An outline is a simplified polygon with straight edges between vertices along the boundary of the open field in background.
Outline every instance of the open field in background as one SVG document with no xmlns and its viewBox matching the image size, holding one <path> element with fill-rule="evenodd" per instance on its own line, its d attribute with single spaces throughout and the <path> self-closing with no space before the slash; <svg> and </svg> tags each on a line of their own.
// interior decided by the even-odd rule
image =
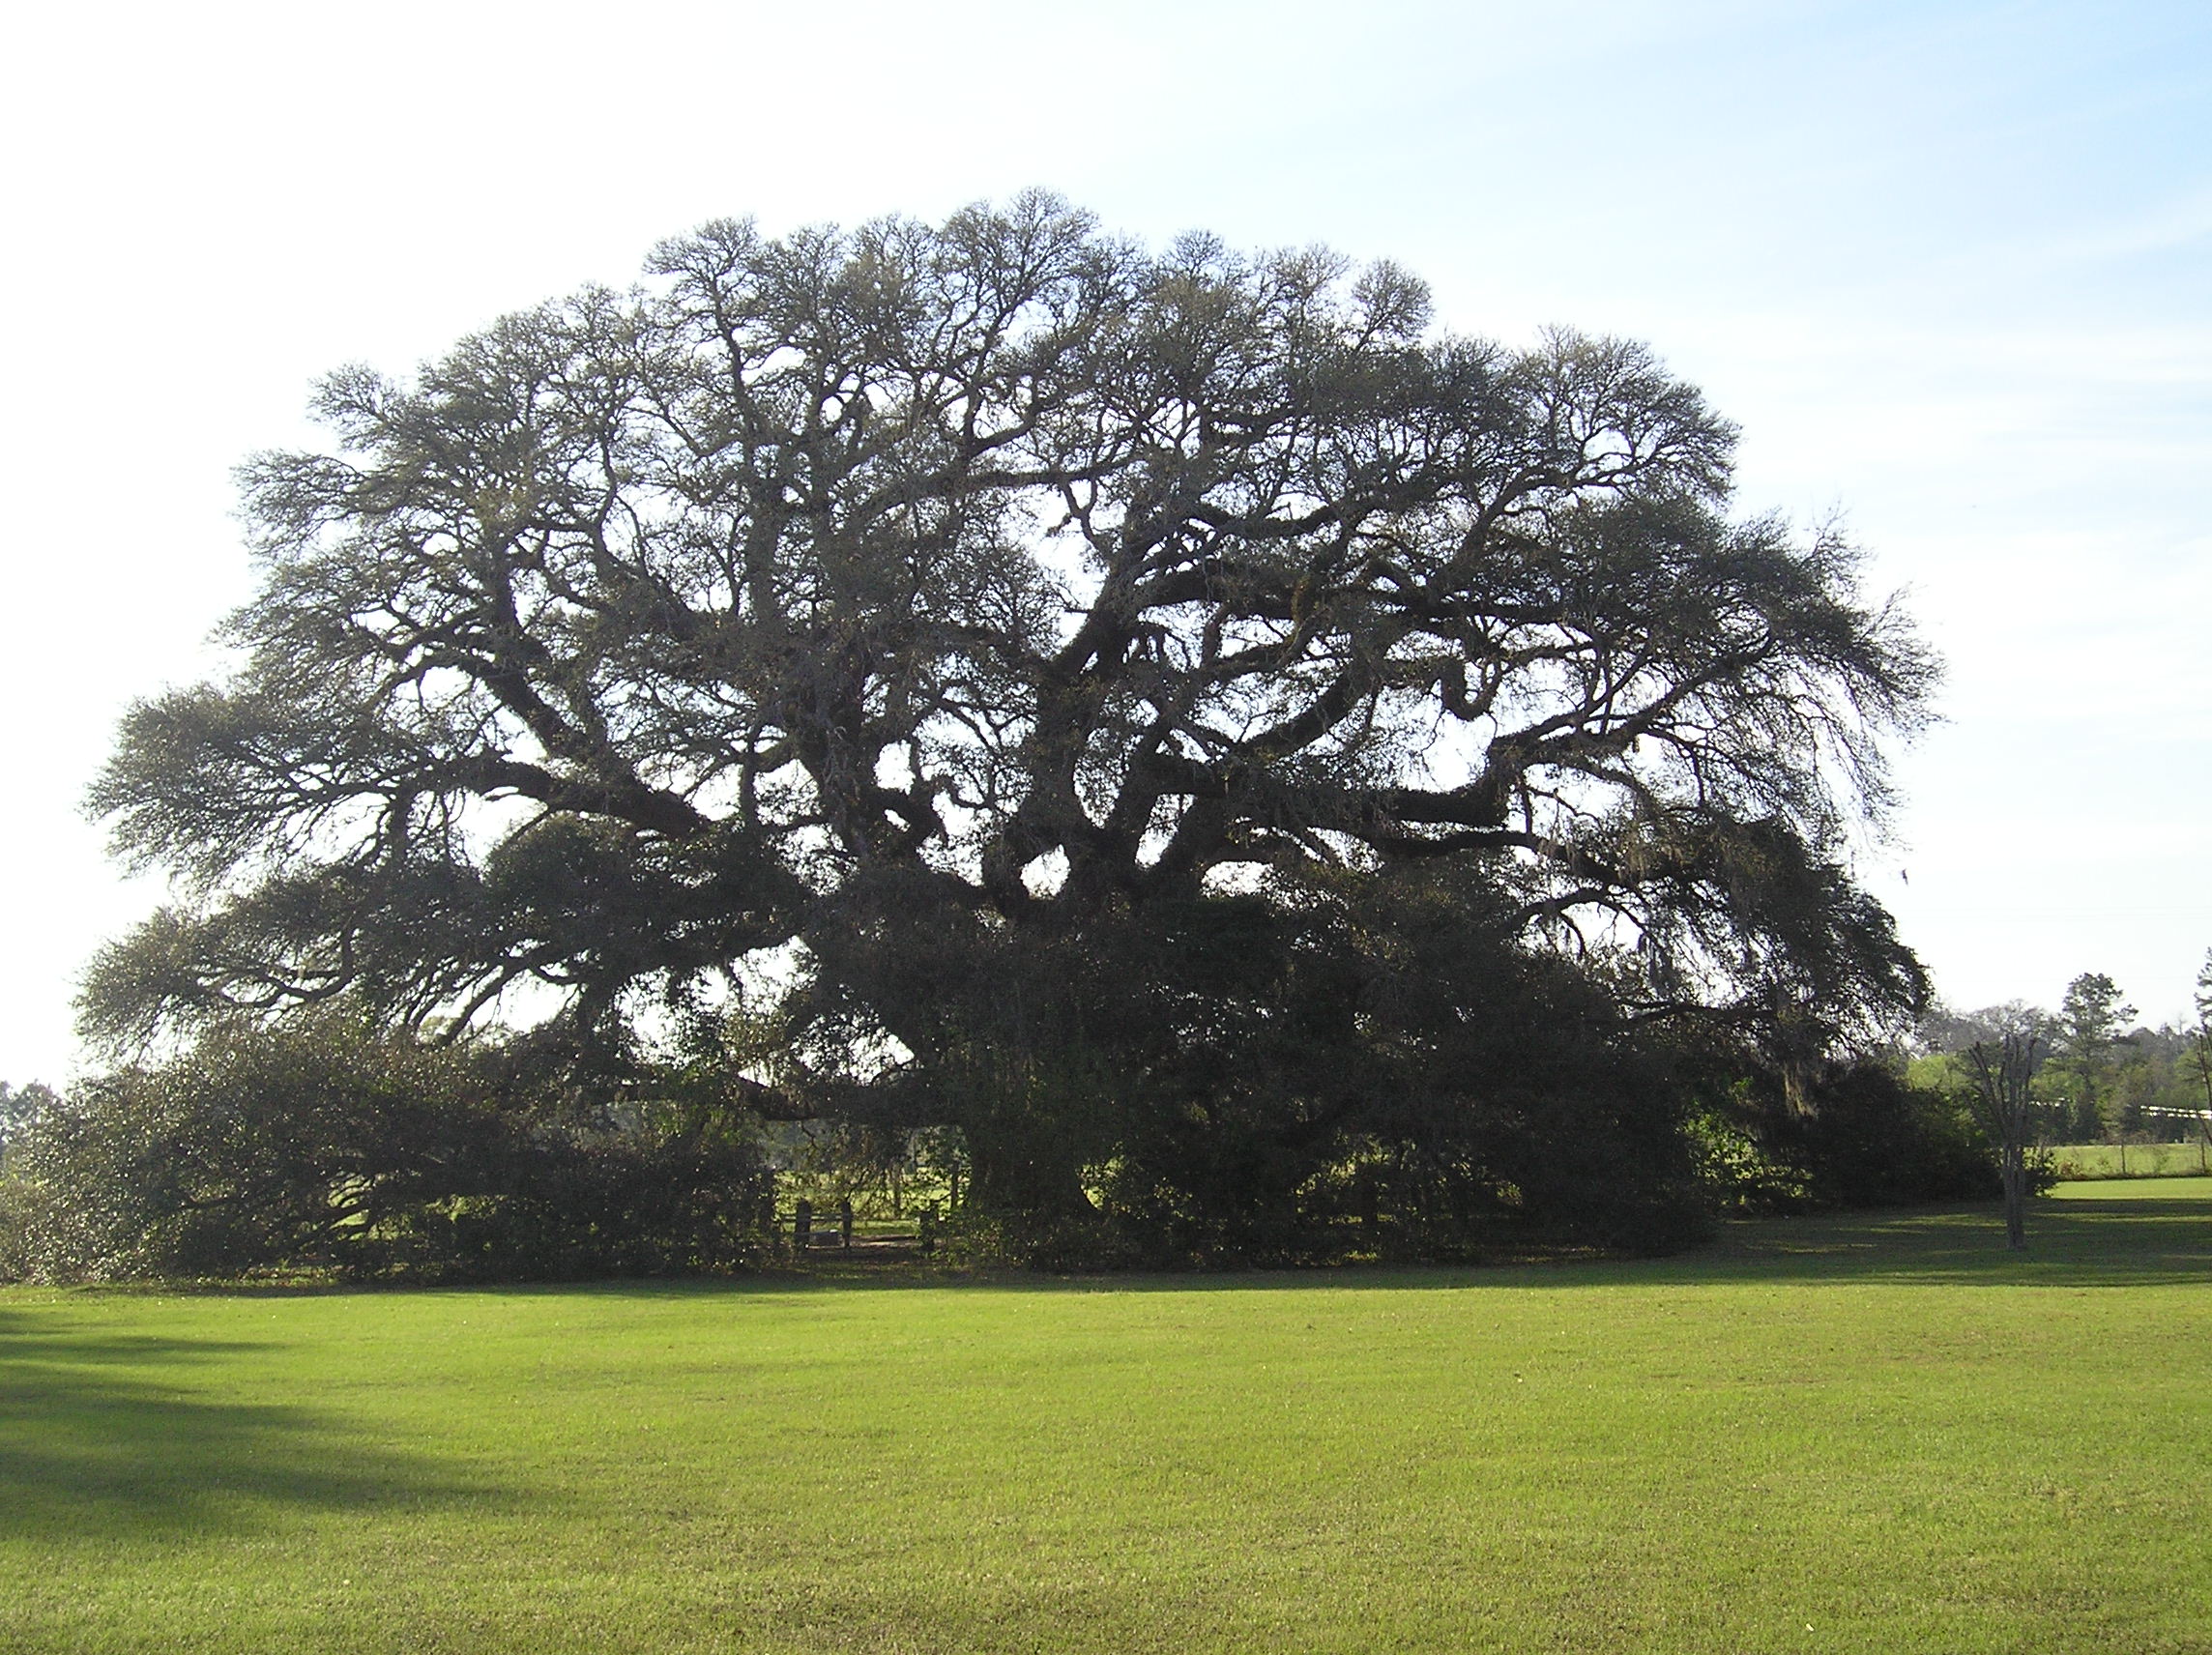
<svg viewBox="0 0 2212 1655">
<path fill-rule="evenodd" d="M 2212 1173 L 2212 1148 L 2200 1138 L 2190 1142 L 2118 1145 L 2105 1144 L 2055 1147 L 2050 1149 L 2063 1180 L 2205 1176 Z"/>
<path fill-rule="evenodd" d="M 2132 1202 L 2175 1200 L 2212 1202 L 2212 1186 L 2197 1176 L 2153 1177 L 2131 1177 L 2083 1180 L 2061 1183 L 2050 1190 L 2048 1199 L 2064 1202 Z"/>
<path fill-rule="evenodd" d="M 2208 1651 L 2212 1637 L 2212 1180 L 2077 1188 L 2036 1206 L 2029 1258 L 2010 1260 L 1987 1209 L 1745 1224 L 1704 1253 L 1661 1262 L 1443 1271 L 950 1285 L 907 1270 L 762 1282 L 433 1292 L 181 1294 L 0 1289 L 0 1647 L 13 1651 Z"/>
</svg>

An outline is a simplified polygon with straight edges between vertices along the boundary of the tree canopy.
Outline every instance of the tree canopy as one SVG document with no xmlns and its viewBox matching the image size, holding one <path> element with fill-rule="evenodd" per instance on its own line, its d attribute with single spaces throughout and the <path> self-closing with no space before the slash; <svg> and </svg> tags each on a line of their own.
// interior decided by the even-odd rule
<svg viewBox="0 0 2212 1655">
<path fill-rule="evenodd" d="M 2048 1034 L 2052 1056 L 2066 1077 L 2075 1106 L 2071 1136 L 2078 1142 L 2092 1141 L 2103 1134 L 2106 1083 L 2112 1046 L 2123 1038 L 2129 1020 L 2138 1014 L 2110 976 L 2099 972 L 2080 974 L 2070 982 Z"/>
<path fill-rule="evenodd" d="M 1439 330 L 1419 280 L 1314 250 L 1242 255 L 1200 235 L 1150 251 L 1041 193 L 927 225 L 900 218 L 772 238 L 732 221 L 664 244 L 633 291 L 590 290 L 498 322 L 404 384 L 352 367 L 320 390 L 331 451 L 262 455 L 243 471 L 263 579 L 226 629 L 234 672 L 134 707 L 93 799 L 131 862 L 171 872 L 181 899 L 98 959 L 83 1000 L 87 1032 L 122 1050 L 230 1018 L 281 1022 L 330 1001 L 425 1039 L 504 1023 L 593 1072 L 771 1112 L 961 1125 L 975 1149 L 977 1198 L 1015 1210 L 1087 1207 L 1104 1178 L 1154 1161 L 1241 1183 L 1334 1177 L 1418 1098 L 1424 1121 L 1535 1120 L 1538 1096 L 1634 1117 L 1641 1031 L 1722 1028 L 1793 1062 L 1916 1008 L 1924 976 L 1847 866 L 1849 832 L 1886 802 L 1883 745 L 1920 720 L 1935 666 L 1896 607 L 1863 595 L 1847 543 L 1729 509 L 1733 430 L 1640 345 L 1560 333 L 1520 351 Z M 1469 1185 L 1523 1200 L 1491 1136 L 1451 1128 Z"/>
</svg>

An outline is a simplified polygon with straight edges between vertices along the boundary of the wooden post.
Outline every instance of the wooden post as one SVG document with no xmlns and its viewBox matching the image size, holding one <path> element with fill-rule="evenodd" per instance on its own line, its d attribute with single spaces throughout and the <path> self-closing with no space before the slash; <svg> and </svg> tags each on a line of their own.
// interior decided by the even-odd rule
<svg viewBox="0 0 2212 1655">
<path fill-rule="evenodd" d="M 795 1250 L 803 1254 L 810 1245 L 813 1214 L 812 1203 L 802 1197 L 796 1205 L 793 1234 Z"/>
</svg>

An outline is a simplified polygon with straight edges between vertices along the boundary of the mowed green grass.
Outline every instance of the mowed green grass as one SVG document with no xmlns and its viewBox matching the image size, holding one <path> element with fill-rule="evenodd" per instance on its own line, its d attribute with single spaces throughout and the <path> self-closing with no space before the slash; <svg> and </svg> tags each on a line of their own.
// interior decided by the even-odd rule
<svg viewBox="0 0 2212 1655">
<path fill-rule="evenodd" d="M 2200 1138 L 2187 1142 L 2127 1145 L 2099 1144 L 2056 1147 L 2049 1150 L 2063 1180 L 2200 1176 L 2212 1173 L 2212 1147 Z"/>
<path fill-rule="evenodd" d="M 283 1295 L 0 1291 L 0 1650 L 1211 1651 L 1215 1650 L 2212 1651 L 2212 1188 L 2182 1179 L 2182 1195 L 2039 1203 L 2026 1260 L 2008 1259 L 1991 1210 L 1744 1225 L 1704 1253 L 1662 1262 L 1478 1270 L 949 1285 L 868 1280 Z"/>
<path fill-rule="evenodd" d="M 2212 1184 L 2197 1176 L 2131 1177 L 2066 1181 L 2053 1185 L 2048 1196 L 2059 1201 L 2138 1202 L 2148 1200 L 2191 1200 L 2212 1203 Z"/>
</svg>

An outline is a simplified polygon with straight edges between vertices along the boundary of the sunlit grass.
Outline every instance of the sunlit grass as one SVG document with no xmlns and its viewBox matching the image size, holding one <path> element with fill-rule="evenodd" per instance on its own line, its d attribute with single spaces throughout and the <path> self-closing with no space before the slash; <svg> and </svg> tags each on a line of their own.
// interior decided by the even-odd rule
<svg viewBox="0 0 2212 1655">
<path fill-rule="evenodd" d="M 2132 1176 L 2125 1179 L 2118 1178 L 2071 1181 L 2056 1184 L 2049 1193 L 2052 1199 L 2064 1201 L 2129 1202 L 2164 1201 L 2212 1201 L 2212 1182 L 2198 1176 L 2139 1177 Z"/>
<path fill-rule="evenodd" d="M 0 1648 L 13 1650 L 2212 1650 L 2212 1201 L 2134 1199 L 2040 1203 L 2025 1260 L 2008 1258 L 1987 1210 L 1740 1226 L 1704 1254 L 1661 1262 L 1490 1270 L 948 1286 L 917 1280 L 280 1295 L 0 1291 Z"/>
<path fill-rule="evenodd" d="M 2055 1147 L 2049 1151 L 2062 1180 L 2132 1178 L 2212 1175 L 2212 1146 L 2201 1137 L 2183 1142 L 2141 1144 L 2097 1144 Z"/>
</svg>

